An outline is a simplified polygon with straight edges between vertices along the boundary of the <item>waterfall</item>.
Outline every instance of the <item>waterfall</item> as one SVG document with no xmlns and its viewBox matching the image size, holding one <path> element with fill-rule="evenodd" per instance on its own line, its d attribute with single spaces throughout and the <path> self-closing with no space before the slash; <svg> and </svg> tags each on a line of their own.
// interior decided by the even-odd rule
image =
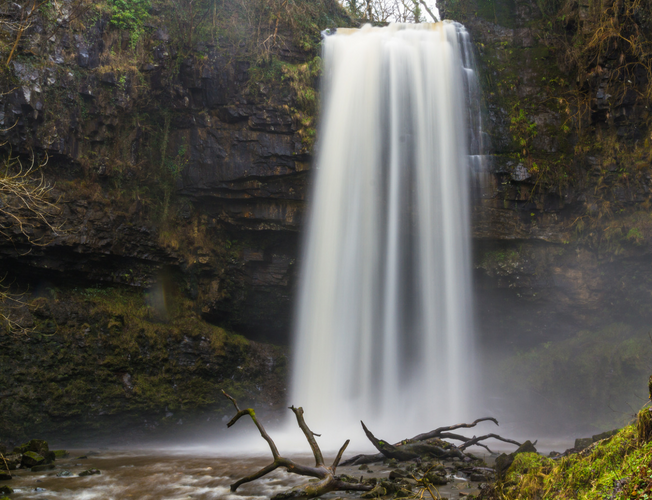
<svg viewBox="0 0 652 500">
<path fill-rule="evenodd" d="M 464 27 L 455 22 L 410 25 L 394 24 L 383 28 L 341 29 L 324 40 L 323 108 L 314 179 L 302 259 L 295 327 L 290 404 L 303 406 L 313 429 L 338 428 L 363 420 L 384 437 L 399 430 L 398 438 L 471 417 L 475 365 L 470 276 L 469 182 L 471 169 L 477 168 L 482 139 L 478 84 L 473 71 L 470 41 Z"/>
</svg>

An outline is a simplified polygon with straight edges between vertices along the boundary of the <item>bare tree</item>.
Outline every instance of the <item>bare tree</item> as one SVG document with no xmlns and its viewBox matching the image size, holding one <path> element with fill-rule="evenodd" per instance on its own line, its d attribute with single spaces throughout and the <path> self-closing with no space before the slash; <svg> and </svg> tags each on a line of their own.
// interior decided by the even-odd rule
<svg viewBox="0 0 652 500">
<path fill-rule="evenodd" d="M 377 22 L 390 22 L 417 23 L 426 20 L 422 13 L 422 8 L 426 11 L 430 18 L 429 20 L 435 22 L 439 21 L 433 1 L 430 6 L 426 0 L 365 0 L 366 4 L 364 17 L 369 20 Z M 359 5 L 359 1 L 355 0 L 345 0 L 341 3 L 349 12 L 353 17 L 361 17 L 362 12 Z"/>
<path fill-rule="evenodd" d="M 60 228 L 56 226 L 54 220 L 61 210 L 52 194 L 53 186 L 45 180 L 41 170 L 48 162 L 47 154 L 42 160 L 37 161 L 36 155 L 32 152 L 27 162 L 9 152 L 1 162 L 0 177 L 0 196 L 3 202 L 0 206 L 0 236 L 8 241 L 16 241 L 17 236 L 21 237 L 31 245 L 43 245 L 47 244 L 49 236 L 56 235 Z"/>
</svg>

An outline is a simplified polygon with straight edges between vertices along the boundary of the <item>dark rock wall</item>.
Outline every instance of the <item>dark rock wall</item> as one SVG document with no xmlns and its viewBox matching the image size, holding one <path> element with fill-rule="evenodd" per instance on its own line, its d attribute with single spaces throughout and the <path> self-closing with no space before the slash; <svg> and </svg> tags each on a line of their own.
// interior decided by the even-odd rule
<svg viewBox="0 0 652 500">
<path fill-rule="evenodd" d="M 622 3 L 606 2 L 592 7 L 581 2 L 474 0 L 467 2 L 442 2 L 448 11 L 466 24 L 476 44 L 485 103 L 484 110 L 490 143 L 489 176 L 474 209 L 474 259 L 478 324 L 491 382 L 485 388 L 491 410 L 504 413 L 503 420 L 531 431 L 555 433 L 607 428 L 625 422 L 646 398 L 645 382 L 649 369 L 649 332 L 652 289 L 650 192 L 652 165 L 650 154 L 649 75 L 631 76 L 626 68 L 640 68 L 640 61 L 626 45 L 610 39 L 601 53 L 589 51 L 588 45 L 605 21 L 616 17 L 625 37 L 628 29 L 646 31 L 649 27 L 649 10 L 630 17 L 626 9 L 612 9 Z"/>
<path fill-rule="evenodd" d="M 39 223 L 23 235 L 7 213 L 0 213 L 0 224 L 9 229 L 0 240 L 0 265 L 16 301 L 6 300 L 1 311 L 14 325 L 0 331 L 0 440 L 25 438 L 35 432 L 63 440 L 90 435 L 107 437 L 115 427 L 133 436 L 162 429 L 180 431 L 181 422 L 220 422 L 227 408 L 219 391 L 224 388 L 244 403 L 269 412 L 285 404 L 286 360 L 299 241 L 315 117 L 319 30 L 348 22 L 335 1 L 298 2 L 297 16 L 269 22 L 271 3 L 250 2 L 257 30 L 238 35 L 234 7 L 223 4 L 218 29 L 205 30 L 190 49 L 179 40 L 174 17 L 155 1 L 144 34 L 134 47 L 128 31 L 115 28 L 106 5 L 88 2 L 91 8 L 80 18 L 68 21 L 39 16 L 25 34 L 10 65 L 0 73 L 0 149 L 2 162 L 45 165 L 39 170 L 54 187 L 50 197 L 61 209 L 50 221 L 53 231 Z M 1 15 L 18 15 L 10 5 Z M 255 36 L 265 40 L 266 54 Z"/>
<path fill-rule="evenodd" d="M 1 404 L 14 424 L 23 412 L 37 412 L 33 419 L 0 430 L 18 434 L 27 428 L 48 429 L 67 418 L 91 426 L 99 409 L 84 403 L 87 390 L 117 392 L 99 406 L 106 415 L 150 416 L 147 425 L 165 420 L 167 413 L 220 412 L 214 393 L 229 375 L 242 383 L 232 388 L 248 398 L 274 405 L 282 399 L 283 362 L 275 363 L 270 375 L 261 368 L 258 341 L 288 345 L 301 227 L 311 159 L 311 129 L 299 96 L 318 84 L 309 69 L 317 49 L 301 47 L 288 32 L 274 52 L 273 63 L 261 63 L 234 40 L 204 40 L 184 56 L 165 23 L 155 20 L 135 52 L 130 49 L 128 35 L 112 27 L 106 12 L 80 25 L 63 26 L 52 33 L 35 24 L 3 78 L 0 108 L 0 140 L 27 161 L 31 151 L 50 157 L 44 175 L 57 182 L 53 195 L 60 200 L 59 231 L 42 246 L 31 245 L 20 236 L 0 242 L 1 266 L 18 288 L 54 301 L 52 290 L 62 292 L 74 306 L 76 321 L 65 320 L 51 339 L 37 310 L 17 316 L 28 330 L 29 341 L 4 334 Z M 579 84 L 578 69 L 568 67 L 558 32 L 537 2 L 526 0 L 467 0 L 441 3 L 442 11 L 466 24 L 475 41 L 483 91 L 485 129 L 490 139 L 487 174 L 474 207 L 473 221 L 477 322 L 488 367 L 496 375 L 487 388 L 487 405 L 510 421 L 529 419 L 533 426 L 561 428 L 549 415 L 573 408 L 569 426 L 612 426 L 605 412 L 614 394 L 627 394 L 618 408 L 626 408 L 645 387 L 644 332 L 649 323 L 652 297 L 649 130 L 647 102 L 627 94 L 616 102 L 607 97 L 604 71 Z M 149 362 L 145 338 L 135 337 L 139 356 L 114 368 L 103 349 L 78 354 L 75 337 L 110 338 L 131 331 L 105 310 L 106 317 L 89 317 L 87 295 L 101 302 L 103 289 L 132 300 L 145 300 L 146 317 L 130 315 L 133 321 L 163 322 L 157 334 L 169 358 Z M 242 359 L 253 372 L 243 376 L 228 356 L 216 361 L 199 329 L 212 329 L 203 320 L 247 336 Z M 211 388 L 192 404 L 171 392 L 165 401 L 153 398 L 152 377 L 169 362 L 174 366 L 159 385 L 205 383 Z M 144 297 L 165 286 L 189 302 L 188 311 L 164 319 Z M 102 366 L 88 390 L 65 389 L 88 375 L 74 370 L 58 373 L 72 359 Z M 45 381 L 23 367 L 43 364 L 42 355 L 62 352 Z M 584 6 L 576 6 L 574 29 L 590 31 L 590 17 Z M 267 376 L 275 387 L 266 401 L 250 384 Z M 608 54 L 600 67 L 616 75 L 623 60 Z M 58 390 L 67 394 L 69 409 L 59 409 Z M 641 94 L 650 82 L 643 78 L 634 82 Z M 175 325 L 193 313 L 195 325 Z M 600 378 L 601 367 L 608 367 L 610 378 Z M 526 413 L 513 401 L 524 398 Z M 582 94 L 584 108 L 571 98 Z M 126 357 L 117 346 L 113 356 Z"/>
<path fill-rule="evenodd" d="M 103 16 L 91 23 L 87 30 L 61 29 L 45 41 L 36 29 L 23 48 L 41 57 L 20 57 L 12 62 L 6 84 L 7 93 L 0 96 L 0 126 L 10 129 L 1 134 L 6 146 L 24 155 L 33 150 L 50 157 L 45 174 L 56 183 L 55 196 L 60 196 L 67 232 L 23 256 L 28 246 L 13 242 L 1 247 L 9 268 L 19 264 L 51 279 L 68 279 L 74 276 L 90 282 L 117 282 L 145 288 L 153 283 L 163 265 L 179 269 L 195 295 L 201 297 L 201 310 L 208 316 L 258 336 L 286 344 L 291 304 L 289 298 L 303 204 L 310 153 L 299 134 L 292 110 L 295 98 L 291 88 L 252 82 L 248 71 L 253 62 L 236 47 L 201 46 L 199 54 L 181 58 L 162 27 L 142 43 L 141 53 L 131 55 L 125 38 Z M 281 50 L 283 60 L 300 64 L 315 55 L 292 48 Z M 280 318 L 272 321 L 256 319 L 266 311 Z M 266 306 L 260 298 L 269 295 L 274 306 Z"/>
</svg>

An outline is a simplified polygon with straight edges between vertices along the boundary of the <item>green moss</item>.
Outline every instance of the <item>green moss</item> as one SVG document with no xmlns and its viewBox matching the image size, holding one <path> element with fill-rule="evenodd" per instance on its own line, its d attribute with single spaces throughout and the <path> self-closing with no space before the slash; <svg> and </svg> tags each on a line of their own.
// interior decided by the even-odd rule
<svg viewBox="0 0 652 500">
<path fill-rule="evenodd" d="M 39 298 L 39 313 L 57 322 L 57 333 L 46 340 L 27 342 L 17 338 L 0 337 L 0 384 L 16 394 L 3 399 L 3 418 L 0 422 L 0 440 L 37 432 L 56 433 L 58 440 L 69 433 L 76 434 L 82 429 L 110 432 L 105 419 L 116 415 L 115 425 L 142 423 L 143 418 L 163 426 L 204 414 L 204 419 L 228 413 L 228 404 L 219 397 L 221 388 L 226 390 L 246 406 L 262 396 L 276 399 L 285 376 L 285 363 L 280 361 L 271 369 L 260 357 L 282 360 L 285 356 L 281 349 L 255 345 L 242 337 L 202 321 L 194 310 L 194 305 L 182 297 L 171 298 L 164 321 L 143 292 L 122 288 L 89 288 L 70 291 L 58 289 L 55 299 Z M 165 416 L 168 411 L 174 412 L 174 419 Z M 19 390 L 15 389 L 17 380 L 21 381 Z"/>
<path fill-rule="evenodd" d="M 505 500 L 528 499 L 555 500 L 559 499 L 602 500 L 606 498 L 621 500 L 636 498 L 648 498 L 652 492 L 652 443 L 637 439 L 637 425 L 630 425 L 612 437 L 596 443 L 584 451 L 555 461 L 532 454 L 518 455 L 509 470 L 505 482 L 496 486 L 500 498 Z M 649 413 L 648 408 L 641 411 Z"/>
</svg>

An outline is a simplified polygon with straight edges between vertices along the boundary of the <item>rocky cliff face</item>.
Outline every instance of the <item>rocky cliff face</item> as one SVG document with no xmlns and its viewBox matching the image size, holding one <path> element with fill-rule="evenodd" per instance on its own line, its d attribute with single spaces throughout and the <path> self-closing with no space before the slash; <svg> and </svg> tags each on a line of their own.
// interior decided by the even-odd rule
<svg viewBox="0 0 652 500">
<path fill-rule="evenodd" d="M 80 22 L 34 23 L 2 78 L 0 101 L 0 140 L 26 163 L 33 153 L 49 162 L 42 172 L 57 184 L 52 194 L 62 208 L 53 221 L 57 234 L 37 228 L 44 245 L 33 245 L 21 233 L 0 242 L 0 265 L 19 291 L 29 288 L 28 311 L 7 309 L 25 329 L 27 338 L 4 332 L 0 396 L 14 423 L 31 411 L 30 429 L 51 429 L 64 418 L 90 425 L 98 415 L 131 415 L 140 427 L 143 413 L 151 414 L 147 426 L 204 408 L 212 417 L 220 414 L 215 392 L 225 379 L 239 381 L 231 388 L 254 401 L 277 404 L 282 400 L 283 353 L 255 341 L 287 345 L 312 144 L 319 29 L 348 22 L 332 1 L 311 2 L 313 25 L 264 25 L 275 42 L 268 60 L 251 53 L 249 40 L 228 35 L 199 38 L 191 51 L 179 44 L 169 19 L 155 8 L 144 36 L 133 48 L 129 34 L 111 25 L 111 12 L 99 9 Z M 468 0 L 441 4 L 450 17 L 465 22 L 475 41 L 485 100 L 484 118 L 490 139 L 489 170 L 474 209 L 474 253 L 479 329 L 485 350 L 495 353 L 496 386 L 510 387 L 510 381 L 528 379 L 528 384 L 510 389 L 522 396 L 537 390 L 553 410 L 531 403 L 528 418 L 541 425 L 552 412 L 561 412 L 579 397 L 589 400 L 571 417 L 582 425 L 609 426 L 603 407 L 619 394 L 635 394 L 644 369 L 642 333 L 650 320 L 652 220 L 650 214 L 649 102 L 643 98 L 650 82 L 644 74 L 623 79 L 622 68 L 637 61 L 620 46 L 608 50 L 591 64 L 580 66 L 581 54 L 568 53 L 567 41 L 590 34 L 601 21 L 590 8 L 579 4 L 565 13 L 561 32 L 550 12 L 529 0 Z M 248 342 L 225 332 L 226 344 L 238 346 L 239 357 L 223 356 L 214 325 L 246 335 Z M 206 382 L 211 390 L 197 393 L 197 403 L 189 404 L 179 388 L 159 399 L 161 387 L 194 387 Z M 72 369 L 70 362 L 102 366 L 88 387 L 75 385 L 89 374 Z M 182 298 L 185 309 L 159 304 L 165 294 Z M 265 377 L 273 387 L 268 402 L 257 389 Z M 115 302 L 142 304 L 142 310 L 119 312 Z M 89 391 L 100 391 L 102 403 L 83 404 Z M 131 352 L 113 344 L 122 335 L 130 338 Z M 91 313 L 105 301 L 101 290 L 108 290 L 110 308 Z M 568 352 L 583 366 L 579 371 L 569 370 Z M 62 299 L 72 304 L 64 315 L 55 315 Z M 15 435 L 26 429 L 18 424 L 0 430 Z M 44 380 L 33 375 L 40 365 L 49 366 Z M 606 382 L 599 375 L 603 365 L 612 373 Z M 276 360 L 267 372 L 261 358 Z M 140 334 L 127 324 L 144 324 Z M 598 352 L 586 338 L 598 339 Z"/>
<path fill-rule="evenodd" d="M 298 243 L 314 125 L 320 29 L 348 21 L 334 1 L 293 3 L 252 3 L 245 13 L 230 5 L 212 13 L 213 26 L 196 35 L 191 46 L 182 44 L 176 17 L 184 17 L 164 2 L 153 2 L 142 35 L 134 45 L 133 33 L 113 24 L 112 2 L 62 1 L 62 12 L 39 14 L 25 33 L 9 66 L 0 74 L 0 144 L 4 145 L 2 161 L 14 169 L 34 163 L 54 187 L 49 199 L 59 207 L 47 221 L 21 232 L 7 212 L 0 215 L 8 236 L 0 242 L 0 263 L 17 302 L 5 301 L 4 313 L 14 325 L 2 333 L 0 392 L 3 415 L 0 438 L 22 437 L 24 432 L 101 428 L 105 417 L 133 430 L 153 429 L 202 414 L 211 418 L 223 410 L 219 390 L 223 387 L 265 410 L 284 403 L 285 347 L 273 348 L 269 343 L 287 345 Z M 20 19 L 18 4 L 1 12 L 8 19 Z M 257 29 L 243 34 L 247 23 L 257 23 Z M 71 14 L 78 5 L 85 6 L 78 18 Z"/>
<path fill-rule="evenodd" d="M 645 335 L 650 322 L 650 244 L 652 240 L 650 209 L 651 175 L 649 101 L 652 79 L 645 68 L 646 59 L 631 48 L 637 43 L 650 44 L 634 34 L 649 31 L 651 16 L 648 8 L 632 8 L 633 2 L 586 3 L 480 0 L 468 2 L 443 2 L 451 14 L 466 24 L 477 46 L 490 142 L 489 177 L 474 210 L 475 263 L 479 329 L 496 379 L 489 393 L 501 403 L 507 421 L 531 421 L 533 428 L 556 433 L 581 427 L 597 429 L 615 425 L 646 397 L 645 384 L 648 368 L 643 353 L 649 350 Z M 604 25 L 617 26 L 617 34 L 604 35 Z M 569 415 L 562 424 L 559 415 Z"/>
<path fill-rule="evenodd" d="M 19 266 L 52 280 L 77 278 L 91 282 L 120 283 L 146 288 L 156 281 L 158 272 L 169 265 L 181 271 L 186 287 L 197 297 L 206 316 L 243 331 L 285 343 L 287 337 L 293 272 L 310 156 L 309 142 L 302 138 L 292 77 L 281 73 L 253 78 L 251 57 L 242 50 L 221 40 L 201 43 L 186 58 L 180 55 L 164 25 L 151 27 L 152 35 L 142 41 L 137 53 L 130 49 L 127 36 L 110 25 L 110 15 L 97 13 L 85 30 L 63 25 L 54 32 L 38 25 L 21 46 L 23 57 L 14 58 L 7 72 L 0 102 L 0 123 L 4 145 L 24 155 L 32 150 L 50 159 L 45 174 L 54 181 L 63 209 L 59 218 L 66 230 L 43 247 L 13 242 L 2 247 L 7 267 Z M 297 49 L 290 42 L 278 45 L 275 64 L 301 69 L 315 54 Z M 288 85 L 280 86 L 275 79 L 284 79 Z"/>
</svg>

